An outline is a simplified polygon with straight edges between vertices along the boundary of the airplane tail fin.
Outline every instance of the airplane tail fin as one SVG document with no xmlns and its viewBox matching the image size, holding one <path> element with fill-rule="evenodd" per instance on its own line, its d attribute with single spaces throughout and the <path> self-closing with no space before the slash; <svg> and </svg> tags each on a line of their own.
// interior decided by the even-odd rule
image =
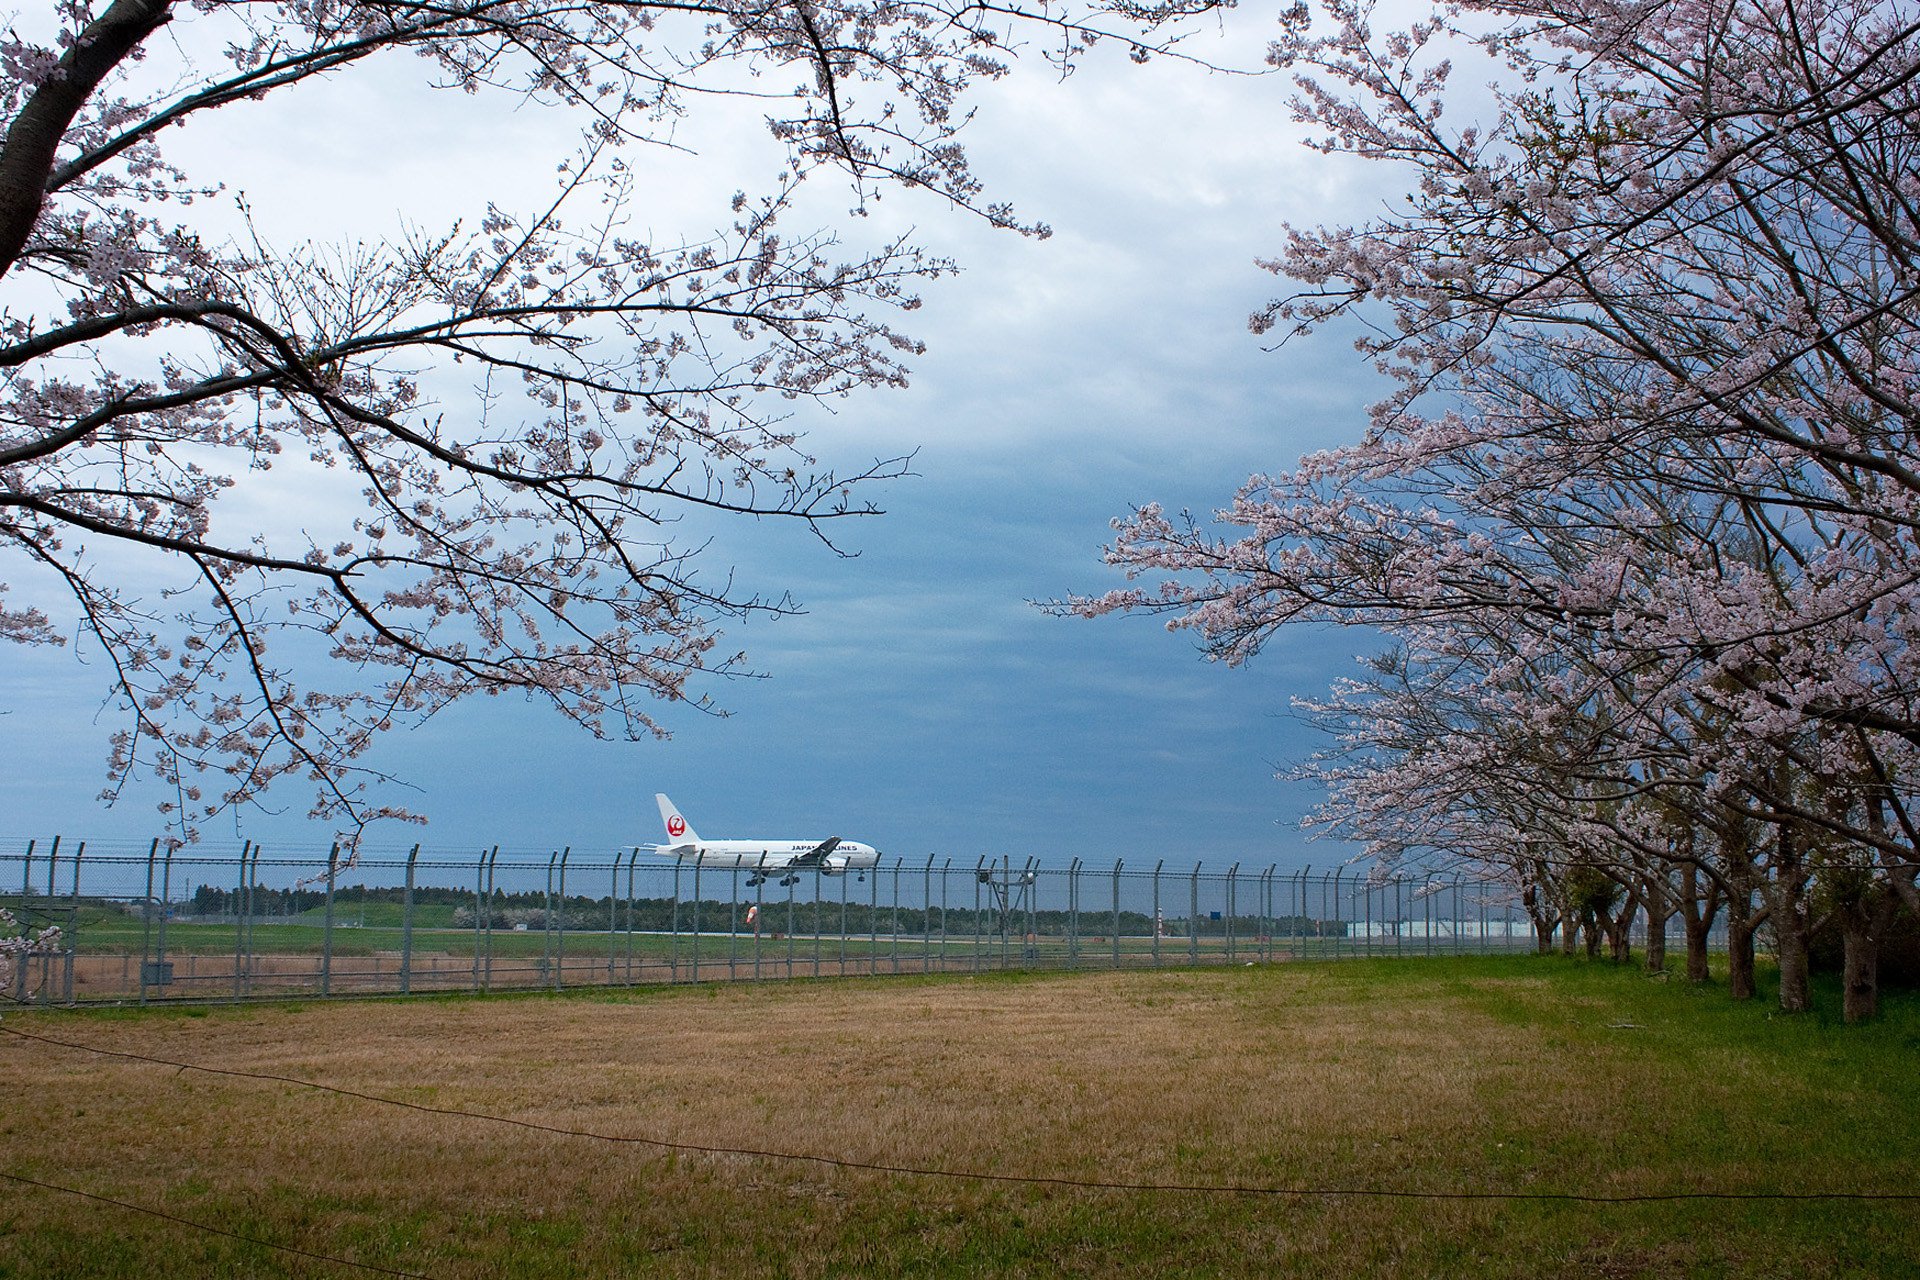
<svg viewBox="0 0 1920 1280">
<path fill-rule="evenodd" d="M 665 794 L 656 793 L 656 800 L 668 837 L 668 844 L 673 845 L 692 843 L 698 843 L 700 839 L 685 819 Z"/>
</svg>

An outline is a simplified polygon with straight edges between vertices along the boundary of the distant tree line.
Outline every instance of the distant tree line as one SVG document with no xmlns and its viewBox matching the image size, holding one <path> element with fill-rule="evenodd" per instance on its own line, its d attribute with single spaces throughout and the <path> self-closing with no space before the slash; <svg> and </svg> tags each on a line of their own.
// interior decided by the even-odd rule
<svg viewBox="0 0 1920 1280">
<path fill-rule="evenodd" d="M 324 906 L 327 897 L 323 889 L 299 888 L 279 889 L 257 886 L 250 890 L 249 913 L 256 916 L 291 916 Z M 189 900 L 190 913 L 196 915 L 233 915 L 239 910 L 240 890 L 204 884 L 196 887 Z M 401 887 L 373 887 L 355 885 L 337 887 L 334 896 L 336 904 L 404 903 L 406 891 Z M 419 886 L 413 891 L 416 905 L 471 904 L 473 893 L 459 889 Z M 540 900 L 542 894 L 518 895 Z"/>
<path fill-rule="evenodd" d="M 569 895 L 560 901 L 542 891 L 494 891 L 483 924 L 496 930 L 517 928 L 660 931 L 701 929 L 708 932 L 734 924 L 744 930 L 751 901 L 654 897 L 634 899 Z M 785 897 L 761 902 L 760 932 L 879 934 L 995 934 L 1002 931 L 1001 913 L 994 909 L 923 907 L 825 899 L 795 900 L 790 911 Z M 1202 936 L 1327 938 L 1346 936 L 1347 923 L 1303 916 L 1236 915 L 1231 918 L 1201 918 L 1192 932 Z M 1115 933 L 1116 916 L 1111 910 L 1045 910 L 1010 913 L 1004 928 L 1013 935 L 1105 937 Z M 255 888 L 250 905 L 251 915 L 291 917 L 324 907 L 325 890 Z M 453 927 L 476 928 L 475 894 L 472 890 L 418 885 L 412 893 L 416 906 L 454 906 Z M 201 884 L 189 899 L 192 915 L 233 915 L 241 904 L 238 890 Z M 404 904 L 406 891 L 402 887 L 336 886 L 335 909 L 378 903 Z M 1128 937 L 1151 936 L 1155 927 L 1151 915 L 1125 909 L 1118 914 L 1118 933 Z M 1188 919 L 1166 918 L 1163 925 L 1168 937 L 1189 937 Z"/>
</svg>

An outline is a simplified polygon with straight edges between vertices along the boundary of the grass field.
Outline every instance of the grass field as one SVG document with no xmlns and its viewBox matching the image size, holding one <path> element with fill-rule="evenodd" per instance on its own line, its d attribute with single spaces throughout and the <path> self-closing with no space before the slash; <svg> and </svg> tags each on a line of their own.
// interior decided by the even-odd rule
<svg viewBox="0 0 1920 1280">
<path fill-rule="evenodd" d="M 1855 1029 L 1605 967 L 1530 957 L 1297 964 L 1156 973 L 907 978 L 384 1003 L 7 1014 L 3 1027 L 132 1053 L 313 1081 L 419 1104 L 692 1145 L 800 1152 L 895 1166 L 1099 1182 L 1316 1188 L 1306 1196 L 997 1183 L 728 1154 L 667 1152 L 400 1108 L 281 1083 L 183 1071 L 0 1035 L 0 1169 L 310 1252 L 427 1276 L 1177 1276 L 1751 1277 L 1920 1275 L 1920 1202 L 1744 1200 L 1638 1203 L 1383 1198 L 1362 1191 L 1630 1194 L 1920 1190 L 1920 999 L 1891 997 L 1880 1020 Z M 0 1277 L 368 1275 L 51 1190 L 0 1182 Z"/>
</svg>

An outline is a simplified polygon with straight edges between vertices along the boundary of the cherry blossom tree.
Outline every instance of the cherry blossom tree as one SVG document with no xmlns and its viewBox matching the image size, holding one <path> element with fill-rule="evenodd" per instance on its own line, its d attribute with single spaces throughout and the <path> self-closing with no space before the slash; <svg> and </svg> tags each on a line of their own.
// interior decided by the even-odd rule
<svg viewBox="0 0 1920 1280">
<path fill-rule="evenodd" d="M 0 907 L 0 994 L 4 994 L 12 984 L 17 966 L 30 954 L 54 950 L 60 945 L 61 931 L 56 927 L 46 927 L 36 930 L 23 929 L 12 912 Z"/>
<path fill-rule="evenodd" d="M 829 230 L 789 229 L 798 190 L 823 169 L 841 176 L 864 207 L 889 187 L 919 190 L 998 225 L 1044 235 L 986 199 L 958 141 L 968 87 L 1002 75 L 1022 41 L 1062 69 L 1108 33 L 1142 59 L 1217 0 L 1095 0 L 1085 9 L 828 0 L 381 3 L 372 1 L 62 0 L 40 39 L 14 32 L 0 47 L 0 95 L 8 122 L 0 154 L 0 543 L 13 564 L 71 597 L 76 622 L 51 605 L 0 606 L 0 637 L 23 643 L 97 645 L 127 721 L 112 738 L 110 799 L 136 773 L 167 783 L 177 839 L 291 774 L 316 784 L 313 814 L 355 831 L 373 818 L 414 816 L 379 800 L 363 757 L 378 732 L 476 693 L 525 692 L 597 734 L 656 735 L 658 700 L 706 702 L 704 677 L 733 670 L 716 624 L 791 603 L 700 571 L 699 542 L 676 539 L 675 521 L 699 513 L 795 521 L 826 537 L 841 519 L 874 511 L 865 482 L 902 474 L 900 457 L 840 471 L 808 457 L 784 416 L 790 403 L 903 384 L 917 342 L 892 327 L 944 265 L 903 242 L 850 250 Z M 499 92 L 585 121 L 579 151 L 559 160 L 556 190 L 523 208 L 504 196 L 452 229 L 406 231 L 389 243 L 273 248 L 269 229 L 221 230 L 219 186 L 242 175 L 186 173 L 163 155 L 165 134 L 327 75 L 405 75 L 408 64 L 453 93 Z M 717 95 L 752 96 L 764 109 L 781 177 L 714 210 L 714 224 L 646 236 L 635 228 L 644 150 Z M 270 529 L 223 516 L 219 499 L 321 474 L 359 505 L 326 528 Z"/>
<path fill-rule="evenodd" d="M 1512 754 L 1514 733 L 1476 733 L 1466 768 L 1533 770 L 1525 795 L 1553 813 L 1581 862 L 1604 830 L 1616 879 L 1631 891 L 1635 855 L 1661 878 L 1681 866 L 1708 877 L 1742 944 L 1763 917 L 1781 940 L 1783 1004 L 1802 1008 L 1811 880 L 1831 869 L 1896 894 L 1910 909 L 1920 718 L 1913 634 L 1919 578 L 1920 139 L 1920 21 L 1900 3 L 1716 0 L 1687 5 L 1537 0 L 1455 4 L 1400 32 L 1375 34 L 1368 5 L 1329 0 L 1318 17 L 1303 3 L 1285 14 L 1269 60 L 1297 73 L 1296 116 L 1321 129 L 1319 146 L 1405 166 L 1415 177 L 1407 202 L 1366 227 L 1291 228 L 1270 268 L 1298 287 L 1253 316 L 1255 331 L 1289 336 L 1350 319 L 1367 325 L 1359 349 L 1394 381 L 1362 442 L 1251 482 L 1210 526 L 1149 507 L 1120 522 L 1108 562 L 1154 582 L 1063 604 L 1084 614 L 1161 611 L 1226 662 L 1248 660 L 1280 626 L 1304 620 L 1368 626 L 1417 639 L 1422 663 L 1475 654 L 1475 666 L 1448 671 L 1448 696 L 1487 725 L 1595 726 L 1578 756 Z M 1409 770 L 1452 768 L 1459 742 L 1440 733 L 1363 787 L 1372 804 L 1409 791 Z M 1457 59 L 1492 76 L 1490 105 L 1462 125 L 1448 113 Z M 1404 734 L 1430 732 L 1400 692 L 1374 709 Z M 1689 814 L 1720 837 L 1672 839 Z M 1371 819 L 1415 827 L 1436 819 L 1381 810 Z"/>
</svg>

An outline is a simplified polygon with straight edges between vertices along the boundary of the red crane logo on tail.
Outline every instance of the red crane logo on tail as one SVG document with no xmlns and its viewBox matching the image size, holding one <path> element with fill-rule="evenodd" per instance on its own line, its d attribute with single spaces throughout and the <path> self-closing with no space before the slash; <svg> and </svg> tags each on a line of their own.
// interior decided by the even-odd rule
<svg viewBox="0 0 1920 1280">
<path fill-rule="evenodd" d="M 687 825 L 680 815 L 676 814 L 668 818 L 667 829 L 670 836 L 677 839 L 685 834 Z"/>
</svg>

